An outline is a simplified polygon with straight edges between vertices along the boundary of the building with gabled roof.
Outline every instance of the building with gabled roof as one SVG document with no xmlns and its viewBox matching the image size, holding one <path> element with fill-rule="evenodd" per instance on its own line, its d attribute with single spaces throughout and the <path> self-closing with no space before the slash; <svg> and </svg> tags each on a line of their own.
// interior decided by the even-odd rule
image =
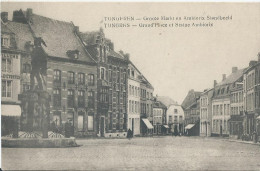
<svg viewBox="0 0 260 171">
<path fill-rule="evenodd" d="M 23 63 L 25 59 L 30 57 L 30 44 L 33 40 L 33 37 L 27 24 L 18 23 L 8 20 L 8 12 L 2 12 L 1 15 L 1 71 L 2 69 L 1 76 L 2 80 L 1 82 L 2 88 L 1 99 L 2 131 L 2 135 L 8 134 L 12 133 L 10 132 L 16 126 L 15 122 L 19 123 L 18 119 L 19 120 L 22 112 L 20 107 L 21 103 L 18 97 L 21 93 L 25 87 L 23 86 L 27 78 L 24 74 L 25 69 Z"/>
<path fill-rule="evenodd" d="M 222 81 L 219 83 L 214 87 L 214 91 L 212 99 L 212 135 L 215 136 L 227 136 L 229 135 L 228 122 L 229 118 L 230 120 L 230 98 L 232 85 L 236 83 L 237 82 L 241 82 L 243 78 L 243 73 L 244 69 L 239 69 L 236 67 L 232 67 L 232 72 L 227 78 L 225 74 L 223 74 L 223 76 Z"/>
<path fill-rule="evenodd" d="M 83 44 L 78 35 L 79 29 L 73 23 L 61 21 L 34 14 L 31 8 L 25 11 L 19 10 L 13 12 L 13 22 L 27 25 L 32 35 L 34 41 L 40 39 L 42 44 L 41 49 L 42 54 L 39 54 L 39 59 L 44 58 L 43 55 L 46 56 L 46 63 L 42 64 L 44 69 L 46 69 L 44 78 L 46 83 L 46 91 L 51 95 L 50 108 L 50 120 L 52 124 L 55 124 L 58 129 L 62 129 L 62 128 L 66 122 L 71 122 L 74 128 L 75 136 L 97 136 L 97 130 L 96 120 L 97 110 L 96 98 L 97 94 L 97 72 L 96 68 L 97 64 L 95 60 L 91 58 L 89 54 L 85 49 Z M 26 63 L 31 64 L 30 58 Z M 22 116 L 25 121 L 26 123 L 26 116 Z"/>
<path fill-rule="evenodd" d="M 167 134 L 169 128 L 167 124 L 166 115 L 167 108 L 163 103 L 159 101 L 155 98 L 154 100 L 153 107 L 153 117 L 152 122 L 154 129 L 154 134 Z"/>
<path fill-rule="evenodd" d="M 128 70 L 128 93 L 129 107 L 128 114 L 129 122 L 128 126 L 131 130 L 135 125 L 135 130 L 139 130 L 139 134 L 144 135 L 152 135 L 153 133 L 153 127 L 151 123 L 153 119 L 153 93 L 154 89 L 150 82 L 149 82 L 141 72 L 133 63 L 134 62 L 129 61 Z M 135 110 L 137 107 L 137 111 L 136 111 L 130 108 L 134 106 Z"/>
<path fill-rule="evenodd" d="M 114 51 L 114 45 L 110 40 L 106 38 L 102 28 L 98 31 L 79 33 L 82 42 L 85 48 L 89 53 L 93 59 L 97 62 L 97 85 L 98 83 L 97 92 L 98 90 L 97 96 L 98 114 L 97 119 L 98 135 L 102 137 L 126 137 L 128 116 L 127 115 L 127 108 L 128 104 L 127 95 L 128 89 L 127 80 L 127 74 L 129 59 L 129 55 Z"/>
<path fill-rule="evenodd" d="M 212 89 L 207 89 L 202 92 L 200 96 L 200 136 L 211 136 L 212 114 L 212 99 L 214 91 L 214 88 L 210 88 Z M 215 84 L 214 85 L 217 83 L 214 81 Z"/>
<path fill-rule="evenodd" d="M 199 131 L 200 115 L 200 98 L 201 92 L 195 91 L 193 90 L 194 89 L 190 90 L 181 105 L 184 111 L 184 115 L 185 119 L 184 123 L 185 125 L 185 131 L 187 135 L 199 135 Z"/>
</svg>

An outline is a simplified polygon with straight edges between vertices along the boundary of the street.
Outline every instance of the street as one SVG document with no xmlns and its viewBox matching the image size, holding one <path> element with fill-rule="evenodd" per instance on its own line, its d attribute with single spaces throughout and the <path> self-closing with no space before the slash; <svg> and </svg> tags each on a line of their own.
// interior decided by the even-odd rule
<svg viewBox="0 0 260 171">
<path fill-rule="evenodd" d="M 88 170 L 260 170 L 260 145 L 245 144 L 236 142 L 231 142 L 225 139 L 215 138 L 189 137 L 159 137 L 135 138 L 130 140 L 126 139 L 78 139 L 77 143 L 82 146 L 71 148 L 2 148 L 2 169 L 5 170 Z"/>
</svg>

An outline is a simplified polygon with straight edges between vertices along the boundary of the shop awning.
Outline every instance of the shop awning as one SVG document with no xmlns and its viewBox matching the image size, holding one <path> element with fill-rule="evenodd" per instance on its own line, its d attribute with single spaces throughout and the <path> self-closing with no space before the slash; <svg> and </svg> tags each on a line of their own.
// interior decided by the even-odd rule
<svg viewBox="0 0 260 171">
<path fill-rule="evenodd" d="M 153 126 L 148 119 L 142 119 L 145 124 L 146 125 L 148 129 L 153 129 Z"/>
<path fill-rule="evenodd" d="M 1 115 L 4 116 L 21 116 L 21 109 L 19 105 L 1 105 Z"/>
<path fill-rule="evenodd" d="M 189 124 L 184 128 L 186 129 L 190 129 L 196 124 Z"/>
<path fill-rule="evenodd" d="M 166 128 L 169 128 L 169 126 L 167 125 L 162 125 Z"/>
</svg>

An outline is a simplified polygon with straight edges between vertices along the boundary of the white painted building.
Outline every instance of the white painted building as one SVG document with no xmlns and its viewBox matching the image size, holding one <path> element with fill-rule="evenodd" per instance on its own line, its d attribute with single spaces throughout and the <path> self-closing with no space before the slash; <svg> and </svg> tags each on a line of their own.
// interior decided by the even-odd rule
<svg viewBox="0 0 260 171">
<path fill-rule="evenodd" d="M 140 106 L 140 94 L 141 96 L 140 80 L 141 74 L 137 69 L 132 63 L 130 63 L 128 69 L 128 129 L 129 129 L 133 131 L 133 135 L 140 135 L 140 115 L 141 111 Z"/>
<path fill-rule="evenodd" d="M 200 136 L 211 136 L 211 132 L 212 118 L 212 103 L 213 89 L 208 89 L 210 90 L 206 90 L 201 94 L 200 99 Z M 214 84 L 215 86 L 215 82 L 214 80 Z"/>
<path fill-rule="evenodd" d="M 177 127 L 178 131 L 178 132 L 182 132 L 183 134 L 184 128 L 184 112 L 181 106 L 177 104 L 173 104 L 169 106 L 167 111 L 166 114 L 166 123 L 169 127 L 171 132 L 175 131 L 174 130 L 174 127 Z"/>
</svg>

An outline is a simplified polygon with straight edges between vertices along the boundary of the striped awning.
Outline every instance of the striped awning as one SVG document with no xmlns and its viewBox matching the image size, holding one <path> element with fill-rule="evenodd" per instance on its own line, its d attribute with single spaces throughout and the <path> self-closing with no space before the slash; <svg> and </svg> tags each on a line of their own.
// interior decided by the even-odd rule
<svg viewBox="0 0 260 171">
<path fill-rule="evenodd" d="M 148 129 L 153 129 L 153 126 L 148 119 L 142 119 L 145 124 L 146 125 Z"/>
<path fill-rule="evenodd" d="M 185 127 L 186 131 L 187 129 L 191 129 L 195 124 L 189 124 Z"/>
<path fill-rule="evenodd" d="M 167 125 L 162 125 L 166 128 L 169 128 L 169 126 Z"/>
</svg>

